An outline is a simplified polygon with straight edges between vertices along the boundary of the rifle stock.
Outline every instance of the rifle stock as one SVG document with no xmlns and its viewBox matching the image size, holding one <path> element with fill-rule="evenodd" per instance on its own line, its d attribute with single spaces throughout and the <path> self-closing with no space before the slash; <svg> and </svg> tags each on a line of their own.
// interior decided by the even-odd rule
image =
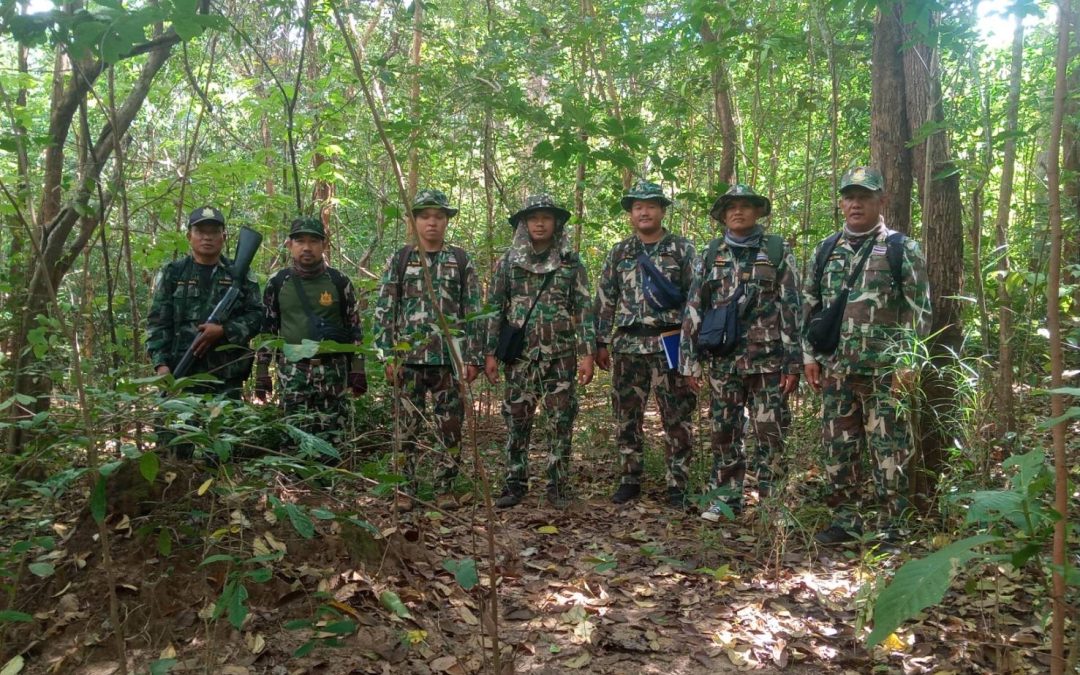
<svg viewBox="0 0 1080 675">
<path fill-rule="evenodd" d="M 250 266 L 262 240 L 262 235 L 254 230 L 245 226 L 241 227 L 238 239 L 236 255 L 230 273 L 233 279 L 233 284 L 217 304 L 203 323 L 221 323 L 228 318 L 233 306 L 240 295 L 240 288 L 247 276 Z M 173 376 L 177 378 L 186 376 L 195 359 L 193 339 L 180 361 L 172 371 Z"/>
</svg>

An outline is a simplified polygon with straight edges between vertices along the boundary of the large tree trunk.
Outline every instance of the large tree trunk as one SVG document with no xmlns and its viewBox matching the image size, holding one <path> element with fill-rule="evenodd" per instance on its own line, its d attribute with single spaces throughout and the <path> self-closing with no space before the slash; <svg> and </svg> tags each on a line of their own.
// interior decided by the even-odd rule
<svg viewBox="0 0 1080 675">
<path fill-rule="evenodd" d="M 918 442 L 925 478 L 935 480 L 943 466 L 951 432 L 947 421 L 955 418 L 955 392 L 946 372 L 954 363 L 962 342 L 960 294 L 962 289 L 964 240 L 959 175 L 952 162 L 947 131 L 942 127 L 912 148 L 913 169 L 919 189 L 933 316 L 929 349 L 934 367 L 925 370 L 923 382 L 926 400 L 917 424 Z M 939 56 L 937 50 L 925 44 L 924 37 L 908 25 L 905 29 L 905 43 L 912 45 L 904 51 L 905 96 L 910 138 L 918 138 L 926 125 L 944 121 L 941 92 Z"/>
<path fill-rule="evenodd" d="M 870 163 L 883 172 L 888 198 L 884 216 L 888 227 L 911 235 L 912 154 L 906 143 L 910 136 L 905 88 L 904 59 L 901 50 L 904 41 L 899 5 L 886 6 L 876 15 L 873 40 Z"/>
</svg>

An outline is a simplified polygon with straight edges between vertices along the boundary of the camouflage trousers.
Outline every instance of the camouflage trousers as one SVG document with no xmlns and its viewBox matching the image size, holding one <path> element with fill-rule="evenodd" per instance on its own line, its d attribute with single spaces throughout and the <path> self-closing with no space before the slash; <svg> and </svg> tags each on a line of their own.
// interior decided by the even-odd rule
<svg viewBox="0 0 1080 675">
<path fill-rule="evenodd" d="M 401 368 L 400 412 L 402 439 L 402 449 L 405 461 L 405 474 L 414 486 L 416 481 L 416 468 L 422 454 L 429 448 L 435 451 L 437 488 L 445 490 L 457 475 L 463 424 L 465 414 L 463 402 L 451 366 L 425 365 L 406 365 Z M 424 445 L 421 441 L 422 436 L 433 437 L 437 440 L 437 445 Z M 427 416 L 427 398 L 429 394 L 432 400 L 432 416 Z M 434 434 L 424 433 L 433 430 Z"/>
<path fill-rule="evenodd" d="M 617 427 L 616 440 L 620 455 L 621 484 L 639 484 L 643 469 L 644 449 L 643 426 L 645 409 L 650 391 L 654 392 L 666 437 L 666 482 L 669 487 L 685 488 L 688 480 L 688 466 L 692 450 L 692 419 L 696 404 L 696 396 L 684 376 L 669 368 L 664 353 L 646 354 L 616 353 L 613 359 L 612 390 L 612 404 Z"/>
<path fill-rule="evenodd" d="M 506 383 L 502 414 L 508 429 L 506 448 L 507 467 L 506 484 L 509 489 L 526 489 L 528 484 L 528 458 L 531 432 L 537 407 L 543 406 L 545 420 L 543 437 L 548 449 L 547 470 L 549 485 L 564 486 L 568 477 L 573 428 L 578 408 L 576 393 L 576 357 L 571 354 L 549 360 L 521 361 L 505 369 Z"/>
<path fill-rule="evenodd" d="M 823 377 L 822 390 L 823 411 L 822 415 L 826 478 L 826 502 L 834 511 L 834 523 L 844 527 L 862 524 L 861 515 L 867 495 L 865 461 L 869 460 L 874 495 L 886 524 L 899 518 L 909 506 L 907 464 L 911 454 L 912 440 L 907 421 L 901 416 L 896 400 L 891 391 L 891 375 L 836 374 L 827 372 Z"/>
<path fill-rule="evenodd" d="M 353 409 L 351 399 L 346 393 L 349 364 L 348 357 L 309 358 L 293 362 L 282 359 L 278 360 L 277 383 L 280 405 L 290 422 L 299 429 L 317 436 L 336 445 L 342 441 L 350 423 Z"/>
<path fill-rule="evenodd" d="M 709 378 L 711 401 L 713 469 L 710 487 L 730 490 L 729 501 L 742 500 L 744 478 L 747 470 L 747 460 L 744 445 L 744 408 L 750 408 L 749 421 L 756 440 L 751 470 L 757 477 L 759 490 L 767 491 L 781 472 L 780 463 L 783 457 L 783 438 L 786 419 L 790 414 L 781 391 L 781 372 L 739 375 L 710 369 Z"/>
</svg>

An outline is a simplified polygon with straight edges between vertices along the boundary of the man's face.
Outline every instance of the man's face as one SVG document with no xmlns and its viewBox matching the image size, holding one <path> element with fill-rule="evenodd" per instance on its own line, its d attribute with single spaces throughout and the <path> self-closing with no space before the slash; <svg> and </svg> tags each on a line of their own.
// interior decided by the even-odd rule
<svg viewBox="0 0 1080 675">
<path fill-rule="evenodd" d="M 630 221 L 636 232 L 646 235 L 654 234 L 662 227 L 662 223 L 665 213 L 665 207 L 658 202 L 650 200 L 634 200 L 630 212 Z"/>
<path fill-rule="evenodd" d="M 752 230 L 760 213 L 761 209 L 749 200 L 742 198 L 736 198 L 728 202 L 723 213 L 723 222 L 728 231 L 737 236 L 741 236 Z"/>
<path fill-rule="evenodd" d="M 223 249 L 225 241 L 225 234 L 224 225 L 214 222 L 202 222 L 194 225 L 188 229 L 188 240 L 192 251 L 197 257 L 205 259 L 215 259 L 219 257 Z"/>
<path fill-rule="evenodd" d="M 448 220 L 446 212 L 439 208 L 429 207 L 416 212 L 414 216 L 418 235 L 421 241 L 433 247 L 439 247 L 444 243 Z"/>
<path fill-rule="evenodd" d="M 322 260 L 326 245 L 325 239 L 311 234 L 301 233 L 288 238 L 288 247 L 293 261 L 303 267 L 312 267 Z"/>
<path fill-rule="evenodd" d="M 855 231 L 867 231 L 876 226 L 885 204 L 885 197 L 883 192 L 873 191 L 857 186 L 847 187 L 841 194 L 840 201 L 840 207 L 849 228 Z"/>
<path fill-rule="evenodd" d="M 545 210 L 539 210 L 527 214 L 525 218 L 526 227 L 533 245 L 539 247 L 548 245 L 552 242 L 556 226 L 556 218 L 552 212 Z"/>
</svg>

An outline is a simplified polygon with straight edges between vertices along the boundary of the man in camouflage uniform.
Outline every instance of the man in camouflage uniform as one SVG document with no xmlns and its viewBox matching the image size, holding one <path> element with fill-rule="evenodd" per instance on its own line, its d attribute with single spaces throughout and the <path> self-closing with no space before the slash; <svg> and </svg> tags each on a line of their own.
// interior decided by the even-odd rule
<svg viewBox="0 0 1080 675">
<path fill-rule="evenodd" d="M 320 341 L 329 340 L 343 344 L 362 344 L 361 323 L 353 286 L 347 276 L 326 264 L 323 256 L 326 246 L 325 227 L 319 218 L 299 217 L 291 223 L 287 245 L 292 261 L 291 267 L 277 271 L 268 281 L 263 298 L 265 313 L 263 332 L 281 337 L 286 344 L 298 346 L 305 340 Z M 276 357 L 280 406 L 285 413 L 293 417 L 298 427 L 332 442 L 339 442 L 350 420 L 353 404 L 344 394 L 348 388 L 355 397 L 367 391 L 363 357 L 359 354 L 328 353 L 291 361 L 282 351 Z M 258 352 L 255 396 L 267 401 L 274 387 L 268 367 L 274 356 L 267 348 Z"/>
<path fill-rule="evenodd" d="M 909 427 L 898 408 L 897 395 L 913 385 L 914 371 L 898 366 L 912 350 L 915 336 L 926 336 L 930 325 L 931 306 L 924 259 L 916 242 L 890 230 L 881 215 L 886 199 L 882 174 L 874 168 L 859 167 L 844 174 L 840 184 L 840 206 L 846 221 L 842 231 L 819 243 L 803 291 L 804 331 L 804 366 L 808 382 L 822 393 L 825 467 L 828 482 L 826 502 L 834 511 L 834 522 L 814 537 L 822 545 L 851 541 L 862 532 L 860 468 L 869 450 L 876 500 L 882 511 L 882 536 L 892 539 L 908 505 L 906 470 L 912 443 Z M 851 283 L 850 294 L 842 318 L 839 343 L 833 353 L 819 353 L 808 339 L 811 317 L 833 303 L 865 254 L 864 266 Z"/>
<path fill-rule="evenodd" d="M 488 322 L 485 367 L 486 376 L 493 385 L 498 381 L 497 347 L 502 326 L 525 330 L 524 350 L 519 360 L 504 367 L 507 379 L 502 415 L 509 431 L 506 447 L 507 473 L 505 488 L 495 505 L 501 509 L 519 504 L 528 488 L 528 455 L 530 434 L 537 405 L 542 403 L 549 424 L 545 434 L 549 449 L 547 466 L 549 503 L 561 509 L 568 500 L 568 474 L 574 422 L 578 408 L 574 377 L 583 386 L 592 380 L 595 330 L 586 270 L 577 254 L 570 248 L 565 225 L 571 214 L 558 206 L 548 194 L 529 196 L 521 209 L 508 219 L 515 233 L 510 250 L 498 261 L 489 289 L 487 305 L 499 313 Z"/>
<path fill-rule="evenodd" d="M 406 473 L 414 489 L 416 476 L 417 442 L 424 420 L 427 394 L 432 394 L 435 433 L 441 446 L 435 489 L 441 493 L 449 490 L 456 475 L 465 413 L 451 349 L 457 349 L 465 366 L 465 378 L 470 384 L 479 373 L 483 361 L 476 327 L 465 318 L 480 312 L 481 298 L 475 267 L 462 248 L 444 244 L 448 221 L 458 213 L 442 191 L 427 189 L 418 192 L 412 206 L 418 240 L 416 245 L 406 245 L 388 258 L 382 278 L 374 316 L 376 348 L 386 365 L 387 381 L 399 385 Z M 425 285 L 423 263 L 425 263 L 439 308 L 458 336 L 448 345 L 437 321 L 437 313 Z M 412 502 L 403 495 L 397 502 L 401 508 L 412 508 Z"/>
<path fill-rule="evenodd" d="M 192 210 L 188 220 L 187 236 L 191 249 L 190 254 L 165 265 L 155 279 L 152 304 L 146 321 L 146 349 L 157 374 L 166 374 L 176 367 L 190 345 L 194 344 L 195 361 L 187 374 L 210 373 L 221 382 L 201 384 L 196 390 L 240 399 L 244 382 L 250 374 L 252 358 L 248 345 L 250 338 L 259 332 L 263 312 L 257 283 L 251 274 L 247 279 L 234 279 L 231 272 L 231 260 L 222 255 L 226 239 L 224 217 L 218 209 L 207 206 Z M 221 323 L 204 323 L 212 310 L 234 284 L 241 284 L 242 291 L 229 317 Z"/>
<path fill-rule="evenodd" d="M 678 363 L 670 366 L 660 336 L 680 331 L 684 302 L 692 281 L 694 247 L 687 239 L 668 232 L 661 223 L 671 202 L 657 184 L 640 180 L 622 197 L 621 206 L 627 212 L 634 234 L 615 245 L 606 259 L 601 273 L 596 300 L 597 330 L 596 365 L 605 370 L 613 366 L 612 395 L 622 476 L 612 501 L 619 505 L 639 496 L 643 462 L 643 418 L 650 391 L 654 390 L 666 436 L 668 502 L 673 506 L 685 508 L 689 460 L 692 448 L 692 418 L 697 399 L 687 380 L 678 371 Z M 663 278 L 647 272 L 646 260 Z"/>
<path fill-rule="evenodd" d="M 714 202 L 709 215 L 725 226 L 723 235 L 711 242 L 702 258 L 698 258 L 686 308 L 681 345 L 681 369 L 695 391 L 699 390 L 703 361 L 709 368 L 707 375 L 711 397 L 713 468 L 710 489 L 725 491 L 700 517 L 716 523 L 723 514 L 732 515 L 741 512 L 743 501 L 743 483 L 747 465 L 743 443 L 744 407 L 748 407 L 756 441 L 752 471 L 757 477 L 759 497 L 767 496 L 782 467 L 783 447 L 784 399 L 796 389 L 802 369 L 802 354 L 799 329 L 800 299 L 794 256 L 780 235 L 766 234 L 757 220 L 770 214 L 771 202 L 746 185 L 736 184 Z M 722 356 L 697 350 L 697 342 L 704 314 L 727 305 L 739 314 L 738 339 L 732 352 Z"/>
</svg>

